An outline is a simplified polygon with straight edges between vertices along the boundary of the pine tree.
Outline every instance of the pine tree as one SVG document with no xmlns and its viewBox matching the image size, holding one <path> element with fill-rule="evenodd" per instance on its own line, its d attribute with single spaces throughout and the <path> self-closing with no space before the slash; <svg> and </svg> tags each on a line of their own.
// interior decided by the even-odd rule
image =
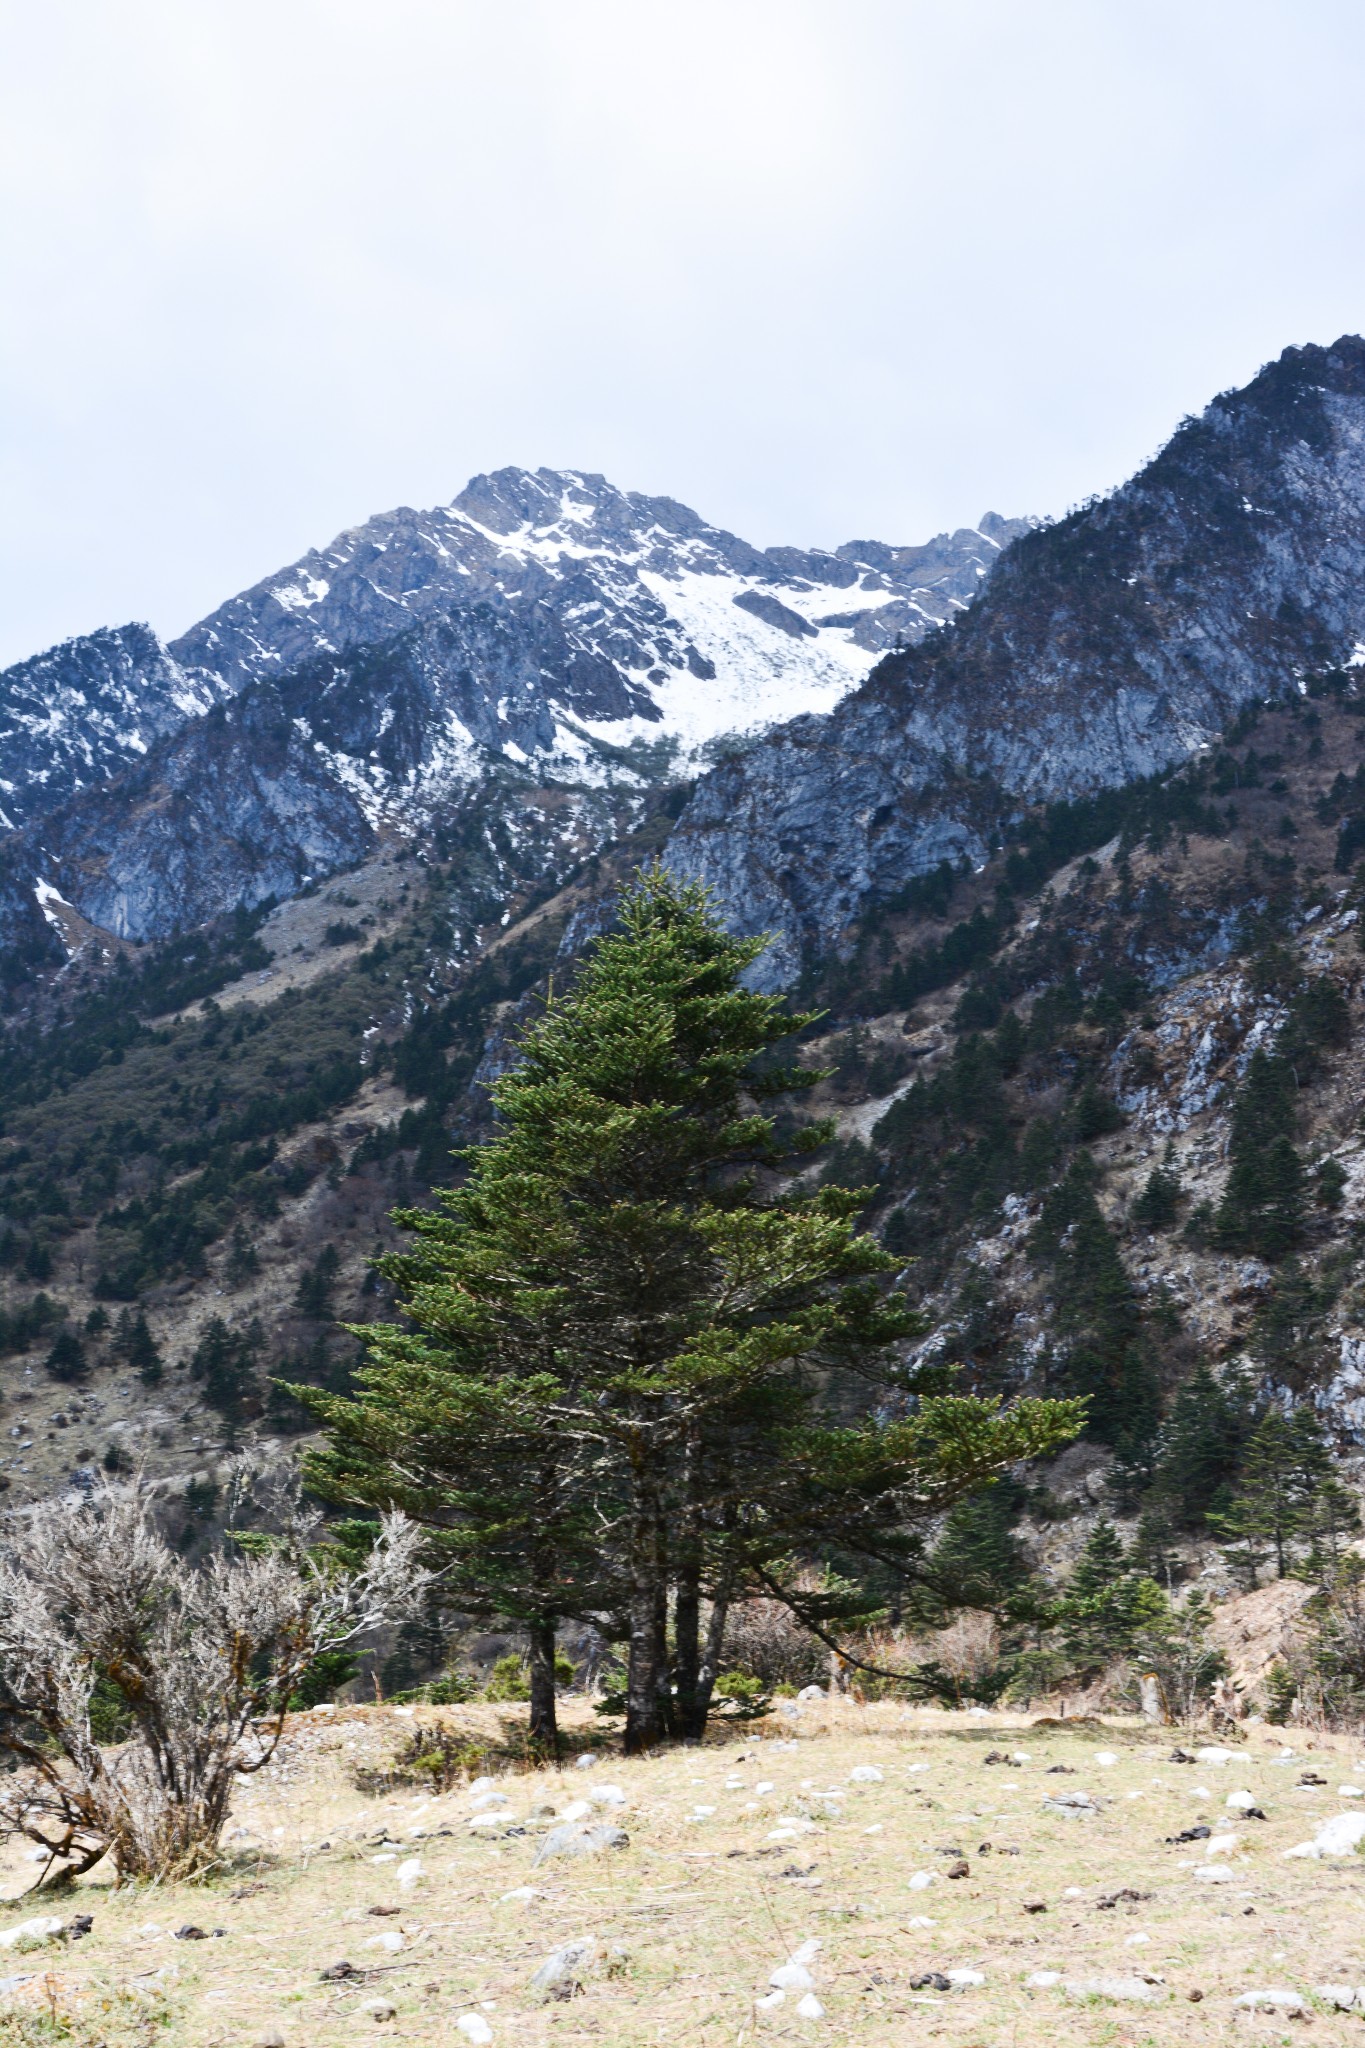
<svg viewBox="0 0 1365 2048">
<path fill-rule="evenodd" d="M 1247 1252 L 1268 1260 L 1278 1260 L 1302 1241 L 1305 1203 L 1303 1166 L 1292 1141 L 1295 1118 L 1295 1070 L 1286 1058 L 1259 1050 L 1254 1053 L 1234 1106 L 1230 1139 L 1230 1173 L 1215 1221 L 1216 1240 L 1227 1250 Z"/>
<path fill-rule="evenodd" d="M 1162 1506 L 1180 1527 L 1200 1531 L 1212 1506 L 1226 1504 L 1239 1469 L 1242 1446 L 1249 1432 L 1246 1400 L 1237 1382 L 1220 1382 L 1206 1364 L 1200 1364 L 1179 1391 L 1160 1434 L 1158 1458 L 1153 1481 L 1153 1504 Z"/>
<path fill-rule="evenodd" d="M 88 1370 L 83 1347 L 78 1336 L 70 1329 L 62 1329 L 57 1336 L 45 1360 L 46 1371 L 54 1378 L 63 1382 L 74 1382 L 84 1377 Z"/>
<path fill-rule="evenodd" d="M 1352 1495 L 1334 1478 L 1328 1447 L 1312 1411 L 1300 1405 L 1289 1414 L 1274 1406 L 1260 1422 L 1245 1449 L 1237 1494 L 1223 1512 L 1209 1515 L 1210 1525 L 1231 1545 L 1230 1558 L 1254 1587 L 1259 1565 L 1273 1557 L 1279 1578 L 1288 1575 L 1294 1545 L 1308 1544 L 1314 1567 L 1336 1557 L 1349 1534 L 1359 1525 L 1359 1512 Z"/>
<path fill-rule="evenodd" d="M 1066 1653 L 1077 1670 L 1089 1673 L 1130 1652 L 1139 1638 L 1168 1609 L 1165 1597 L 1151 1579 L 1132 1569 L 1121 1540 L 1111 1524 L 1101 1520 L 1089 1538 L 1055 1611 Z"/>
<path fill-rule="evenodd" d="M 520 1621 L 528 1633 L 533 1736 L 554 1740 L 554 1630 L 562 1616 L 589 1615 L 628 1638 L 627 1749 L 703 1730 L 729 1600 L 759 1588 L 798 1599 L 783 1573 L 796 1549 L 836 1543 L 896 1571 L 922 1557 L 924 1526 L 1034 1446 L 1075 1433 L 1075 1404 L 1021 1403 L 1013 1410 L 933 1393 L 890 1350 L 919 1325 L 883 1282 L 898 1262 L 854 1227 L 863 1194 L 834 1186 L 811 1191 L 780 1177 L 829 1134 L 817 1128 L 784 1152 L 764 1104 L 815 1079 L 779 1059 L 781 1042 L 806 1022 L 740 982 L 765 942 L 732 940 L 709 915 L 703 895 L 652 871 L 624 897 L 616 930 L 597 943 L 569 996 L 553 997 L 522 1042 L 519 1062 L 493 1086 L 498 1132 L 468 1155 L 468 1178 L 434 1210 L 399 1213 L 415 1247 L 384 1262 L 409 1323 L 357 1326 L 365 1352 L 354 1400 L 294 1390 L 330 1426 L 331 1442 L 309 1465 L 311 1484 L 338 1500 L 401 1505 L 440 1532 L 452 1561 L 452 1598 Z M 889 1420 L 821 1426 L 816 1402 L 832 1379 L 887 1389 Z M 707 1640 L 700 1635 L 703 1598 L 713 1605 Z"/>
<path fill-rule="evenodd" d="M 1178 1177 L 1159 1166 L 1153 1169 L 1132 1207 L 1132 1216 L 1135 1223 L 1150 1231 L 1168 1230 L 1177 1219 L 1183 1192 Z"/>
<path fill-rule="evenodd" d="M 243 1225 L 239 1222 L 234 1228 L 225 1273 L 229 1286 L 236 1288 L 242 1286 L 259 1272 L 259 1257 Z"/>
</svg>

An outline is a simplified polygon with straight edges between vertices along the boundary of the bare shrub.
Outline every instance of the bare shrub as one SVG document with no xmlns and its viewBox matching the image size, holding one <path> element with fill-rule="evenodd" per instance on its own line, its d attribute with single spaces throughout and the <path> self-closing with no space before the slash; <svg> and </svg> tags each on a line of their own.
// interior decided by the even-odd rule
<svg viewBox="0 0 1365 2048">
<path fill-rule="evenodd" d="M 319 1541 L 320 1525 L 295 1519 L 284 1535 L 250 1555 L 217 1555 L 195 1568 L 171 1551 L 155 1527 L 145 1491 L 108 1487 L 83 1504 L 47 1503 L 11 1525 L 0 1548 L 0 1749 L 20 1767 L 0 1779 L 0 1837 L 24 1836 L 48 1852 L 37 1884 L 73 1877 L 109 1853 L 118 1878 L 188 1876 L 213 1864 L 235 1774 L 260 1770 L 277 1747 L 289 1698 L 313 1662 L 407 1611 L 425 1583 L 414 1559 L 420 1532 L 400 1517 L 386 1518 L 368 1562 L 350 1571 Z M 115 1727 L 121 1739 L 103 1747 L 91 1727 Z"/>
<path fill-rule="evenodd" d="M 768 1688 L 784 1685 L 800 1686 L 822 1681 L 828 1662 L 828 1651 L 797 1621 L 785 1603 L 767 1597 L 736 1602 L 729 1610 L 726 1621 L 721 1662 L 724 1669 L 749 1674 Z"/>
</svg>

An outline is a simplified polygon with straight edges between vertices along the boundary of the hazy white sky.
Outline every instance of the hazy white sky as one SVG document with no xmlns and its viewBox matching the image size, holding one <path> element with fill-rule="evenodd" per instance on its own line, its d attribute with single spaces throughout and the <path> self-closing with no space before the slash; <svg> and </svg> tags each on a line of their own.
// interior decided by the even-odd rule
<svg viewBox="0 0 1365 2048">
<path fill-rule="evenodd" d="M 170 636 L 230 593 L 377 509 L 448 500 L 472 473 L 507 463 L 597 468 L 625 487 L 672 495 L 760 543 L 920 538 L 986 510 L 1052 512 L 1122 479 L 1190 412 L 1288 344 L 1365 327 L 1365 9 L 1348 0 L 507 0 L 0 0 L 0 661 L 100 624 L 144 616 Z"/>
</svg>

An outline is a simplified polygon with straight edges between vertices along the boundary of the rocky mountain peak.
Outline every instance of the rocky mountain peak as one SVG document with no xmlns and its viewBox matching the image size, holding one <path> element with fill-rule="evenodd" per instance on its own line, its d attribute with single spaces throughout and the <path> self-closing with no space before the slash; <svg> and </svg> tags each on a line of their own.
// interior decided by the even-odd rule
<svg viewBox="0 0 1365 2048">
<path fill-rule="evenodd" d="M 1163 770 L 1205 745 L 1240 705 L 1303 687 L 1310 676 L 1365 655 L 1365 341 L 1347 336 L 1329 348 L 1289 349 L 1242 391 L 1221 395 L 1130 482 L 1104 499 L 1019 537 L 977 604 L 945 631 L 890 656 L 816 728 L 807 720 L 782 729 L 704 781 L 682 819 L 669 856 L 679 869 L 709 881 L 738 929 L 776 933 L 764 971 L 780 982 L 839 937 L 863 905 L 946 859 L 981 864 L 1005 821 L 1024 803 L 1070 797 Z"/>
</svg>

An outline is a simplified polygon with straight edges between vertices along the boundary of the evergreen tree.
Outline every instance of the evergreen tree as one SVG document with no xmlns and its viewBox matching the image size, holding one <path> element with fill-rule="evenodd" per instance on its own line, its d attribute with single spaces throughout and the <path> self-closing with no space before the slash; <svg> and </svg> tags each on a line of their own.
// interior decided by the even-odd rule
<svg viewBox="0 0 1365 2048">
<path fill-rule="evenodd" d="M 1078 1162 L 1047 1197 L 1033 1240 L 1034 1250 L 1051 1259 L 1055 1283 L 1057 1328 L 1065 1339 L 1064 1380 L 1067 1392 L 1087 1397 L 1087 1433 L 1127 1454 L 1155 1432 L 1159 1410 L 1159 1386 L 1143 1337 L 1140 1307 L 1113 1234 L 1096 1201 L 1089 1161 Z"/>
<path fill-rule="evenodd" d="M 1008 1464 L 1076 1431 L 1075 1404 L 952 1400 L 890 1349 L 919 1325 L 882 1281 L 898 1262 L 854 1227 L 863 1193 L 832 1186 L 812 1191 L 781 1176 L 829 1135 L 818 1127 L 783 1150 L 764 1104 L 816 1078 L 779 1060 L 780 1042 L 806 1021 L 740 982 L 765 942 L 730 938 L 709 915 L 703 895 L 653 871 L 626 894 L 616 930 L 597 943 L 569 996 L 552 998 L 523 1041 L 519 1063 L 493 1086 L 498 1132 L 468 1155 L 468 1178 L 434 1210 L 400 1213 L 415 1247 L 386 1261 L 408 1323 L 358 1326 L 365 1353 L 354 1400 L 294 1389 L 330 1427 L 331 1443 L 309 1463 L 310 1483 L 335 1499 L 403 1506 L 442 1534 L 459 1604 L 516 1619 L 527 1629 L 533 1735 L 554 1740 L 554 1636 L 560 1617 L 588 1614 L 628 1638 L 626 1747 L 637 1752 L 670 1733 L 699 1734 L 705 1723 L 728 1602 L 743 1591 L 774 1590 L 797 1606 L 788 1561 L 826 1546 L 871 1559 L 893 1575 L 924 1564 L 925 1528 Z M 882 1419 L 822 1426 L 817 1402 L 836 1381 L 881 1391 Z M 799 1611 L 819 1629 L 830 1613 L 812 1598 Z M 703 1598 L 713 1603 L 705 1646 L 700 1631 Z"/>
<path fill-rule="evenodd" d="M 63 1382 L 74 1382 L 84 1377 L 88 1370 L 83 1347 L 78 1336 L 71 1330 L 64 1328 L 58 1334 L 45 1360 L 46 1371 L 54 1378 Z"/>
<path fill-rule="evenodd" d="M 189 1362 L 191 1377 L 202 1382 L 205 1396 L 231 1426 L 239 1423 L 258 1397 L 255 1368 L 262 1335 L 255 1323 L 245 1332 L 232 1331 L 222 1317 L 216 1316 L 207 1322 Z"/>
<path fill-rule="evenodd" d="M 1201 1531 L 1211 1507 L 1226 1505 L 1239 1469 L 1242 1446 L 1250 1430 L 1245 1396 L 1237 1382 L 1221 1383 L 1202 1362 L 1177 1393 L 1169 1416 L 1160 1433 L 1158 1455 L 1153 1482 L 1153 1504 L 1161 1504 L 1179 1527 Z"/>
<path fill-rule="evenodd" d="M 1273 1557 L 1279 1578 L 1288 1574 L 1296 1545 L 1308 1546 L 1308 1569 L 1316 1576 L 1329 1572 L 1360 1523 L 1358 1503 L 1333 1475 L 1329 1449 L 1313 1413 L 1301 1405 L 1288 1414 L 1276 1406 L 1267 1413 L 1246 1445 L 1238 1491 L 1226 1510 L 1208 1518 L 1218 1534 L 1228 1540 L 1230 1557 L 1253 1587 L 1260 1564 Z"/>
<path fill-rule="evenodd" d="M 328 1244 L 322 1249 L 313 1265 L 304 1272 L 299 1281 L 295 1299 L 295 1311 L 301 1316 L 320 1321 L 330 1319 L 333 1311 L 333 1297 L 340 1264 L 339 1255 L 334 1245 Z"/>
<path fill-rule="evenodd" d="M 1217 1242 L 1229 1251 L 1248 1252 L 1270 1261 L 1278 1260 L 1302 1241 L 1305 1203 L 1303 1166 L 1292 1141 L 1295 1118 L 1295 1070 L 1287 1059 L 1258 1049 L 1253 1055 L 1234 1106 L 1229 1146 L 1231 1166 L 1215 1224 Z"/>
<path fill-rule="evenodd" d="M 1135 1223 L 1150 1231 L 1165 1231 L 1176 1222 L 1183 1191 L 1178 1177 L 1159 1166 L 1153 1169 L 1132 1207 L 1132 1216 Z"/>
<path fill-rule="evenodd" d="M 242 1286 L 259 1272 L 259 1257 L 243 1225 L 239 1222 L 233 1230 L 225 1273 L 229 1286 L 236 1288 Z"/>
<path fill-rule="evenodd" d="M 1131 1652 L 1141 1635 L 1168 1609 L 1165 1597 L 1151 1579 L 1132 1569 L 1119 1536 L 1110 1523 L 1101 1520 L 1089 1538 L 1055 1612 L 1065 1651 L 1076 1670 L 1090 1673 Z"/>
</svg>

